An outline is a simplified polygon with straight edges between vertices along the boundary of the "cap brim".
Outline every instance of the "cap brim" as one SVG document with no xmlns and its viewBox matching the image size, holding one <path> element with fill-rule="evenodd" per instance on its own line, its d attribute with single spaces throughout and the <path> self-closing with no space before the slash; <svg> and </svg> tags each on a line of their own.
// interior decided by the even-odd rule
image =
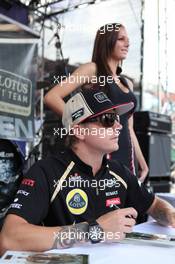
<svg viewBox="0 0 175 264">
<path fill-rule="evenodd" d="M 118 105 L 115 105 L 102 111 L 97 113 L 98 114 L 91 115 L 90 118 L 95 117 L 111 110 L 115 109 L 117 114 L 120 115 L 122 115 L 128 112 L 132 109 L 133 109 L 134 105 L 134 103 L 132 102 L 128 103 L 126 103 Z M 83 121 L 87 119 L 86 117 Z"/>
<path fill-rule="evenodd" d="M 117 110 L 115 111 L 119 114 L 117 115 L 122 115 L 128 112 L 132 109 L 133 109 L 134 105 L 134 103 L 132 102 L 128 103 L 122 104 L 116 106 L 116 107 L 113 108 Z"/>
</svg>

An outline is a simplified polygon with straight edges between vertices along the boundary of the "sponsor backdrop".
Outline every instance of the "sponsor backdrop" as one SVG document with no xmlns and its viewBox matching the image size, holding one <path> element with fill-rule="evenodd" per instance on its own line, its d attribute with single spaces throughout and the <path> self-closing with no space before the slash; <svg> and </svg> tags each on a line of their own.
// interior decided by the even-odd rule
<svg viewBox="0 0 175 264">
<path fill-rule="evenodd" d="M 4 138 L 16 140 L 25 140 L 32 141 L 34 136 L 34 97 L 36 80 L 37 66 L 37 43 L 35 39 L 25 40 L 6 39 L 5 41 L 0 38 L 0 138 Z"/>
</svg>

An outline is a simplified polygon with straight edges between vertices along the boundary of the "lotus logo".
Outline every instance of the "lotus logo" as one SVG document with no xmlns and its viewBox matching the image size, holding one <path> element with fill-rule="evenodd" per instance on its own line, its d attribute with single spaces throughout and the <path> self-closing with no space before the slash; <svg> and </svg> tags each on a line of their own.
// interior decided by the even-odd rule
<svg viewBox="0 0 175 264">
<path fill-rule="evenodd" d="M 83 208 L 86 204 L 85 200 L 81 197 L 79 193 L 75 194 L 69 202 L 69 206 L 73 208 Z"/>
<path fill-rule="evenodd" d="M 76 188 L 77 189 L 73 189 L 67 194 L 66 198 L 66 202 L 68 209 L 72 214 L 77 215 L 83 214 L 86 211 L 88 203 L 88 197 L 84 190 Z"/>
</svg>

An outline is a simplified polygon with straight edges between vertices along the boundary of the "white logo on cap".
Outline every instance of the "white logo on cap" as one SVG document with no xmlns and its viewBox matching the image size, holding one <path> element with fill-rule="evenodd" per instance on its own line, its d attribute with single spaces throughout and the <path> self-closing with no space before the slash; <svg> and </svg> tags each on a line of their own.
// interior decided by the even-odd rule
<svg viewBox="0 0 175 264">
<path fill-rule="evenodd" d="M 76 112 L 72 113 L 72 121 L 74 121 L 80 117 L 84 115 L 84 108 L 80 108 L 82 109 L 78 109 Z"/>
<path fill-rule="evenodd" d="M 99 93 L 94 94 L 94 98 L 100 103 L 104 103 L 102 102 L 109 101 L 110 103 L 110 100 L 103 92 L 99 92 Z"/>
</svg>

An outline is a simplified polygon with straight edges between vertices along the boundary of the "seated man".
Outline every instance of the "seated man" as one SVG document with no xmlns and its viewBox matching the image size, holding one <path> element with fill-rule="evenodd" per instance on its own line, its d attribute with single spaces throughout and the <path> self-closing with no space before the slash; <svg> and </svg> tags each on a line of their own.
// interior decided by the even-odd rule
<svg viewBox="0 0 175 264">
<path fill-rule="evenodd" d="M 23 180 L 14 200 L 8 212 L 0 237 L 0 245 L 1 253 L 7 250 L 45 251 L 54 248 L 62 248 L 69 247 L 89 241 L 95 243 L 102 241 L 118 241 L 124 238 L 126 233 L 131 233 L 138 214 L 143 215 L 146 211 L 161 224 L 175 226 L 175 210 L 171 205 L 148 192 L 142 184 L 138 182 L 137 178 L 130 174 L 129 170 L 120 163 L 105 159 L 105 154 L 113 151 L 118 148 L 118 137 L 122 128 L 118 116 L 128 111 L 133 107 L 132 103 L 120 105 L 114 105 L 103 92 L 96 88 L 88 88 L 75 95 L 66 103 L 62 119 L 65 130 L 69 131 L 67 138 L 67 143 L 70 147 L 57 155 L 38 162 L 29 170 L 26 176 Z"/>
</svg>

